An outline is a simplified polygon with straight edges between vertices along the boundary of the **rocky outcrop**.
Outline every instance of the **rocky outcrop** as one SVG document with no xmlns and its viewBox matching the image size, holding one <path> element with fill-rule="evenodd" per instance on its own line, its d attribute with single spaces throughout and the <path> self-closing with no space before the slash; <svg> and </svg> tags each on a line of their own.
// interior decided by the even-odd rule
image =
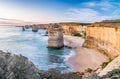
<svg viewBox="0 0 120 79">
<path fill-rule="evenodd" d="M 41 79 L 39 73 L 40 70 L 37 69 L 32 62 L 30 62 L 26 57 L 19 55 L 21 56 L 13 55 L 9 54 L 11 53 L 7 53 L 0 51 L 0 79 Z"/>
<path fill-rule="evenodd" d="M 21 55 L 20 56 L 16 55 L 12 55 L 9 53 L 7 53 L 0 51 L 0 79 L 82 79 L 82 75 L 83 75 L 85 74 L 77 73 L 71 73 L 73 72 L 67 73 L 60 73 L 62 72 L 55 69 L 51 69 L 47 71 L 40 70 L 36 68 L 32 62 L 31 62 L 25 57 Z"/>
<path fill-rule="evenodd" d="M 62 27 L 57 24 L 53 24 L 49 26 L 48 31 L 48 47 L 51 48 L 60 48 L 64 46 L 63 39 L 63 32 Z"/>
<path fill-rule="evenodd" d="M 103 53 L 110 57 L 110 58 L 114 58 L 119 55 L 120 55 L 120 26 L 119 28 L 120 24 L 120 23 L 115 21 L 104 21 L 106 22 L 95 23 L 91 25 L 88 26 L 86 30 L 86 40 L 84 44 L 85 47 L 92 48 L 98 50 Z"/>
</svg>

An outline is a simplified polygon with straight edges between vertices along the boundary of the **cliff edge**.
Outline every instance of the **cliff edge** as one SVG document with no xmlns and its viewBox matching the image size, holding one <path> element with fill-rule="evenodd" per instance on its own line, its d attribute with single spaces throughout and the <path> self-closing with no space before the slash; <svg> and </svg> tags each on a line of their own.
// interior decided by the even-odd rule
<svg viewBox="0 0 120 79">
<path fill-rule="evenodd" d="M 38 74 L 39 71 L 34 65 L 33 63 L 29 61 L 26 57 L 19 55 L 21 56 L 13 55 L 9 54 L 11 53 L 7 53 L 0 51 L 0 79 L 41 79 L 39 73 Z"/>
<path fill-rule="evenodd" d="M 103 22 L 95 23 L 93 24 L 88 26 L 86 30 L 86 40 L 84 44 L 85 47 L 91 48 L 99 51 L 105 54 L 109 57 L 113 59 L 114 58 L 119 55 L 120 55 L 120 26 L 119 28 L 120 24 L 120 23 L 115 21 L 110 22 L 112 21 L 105 22 L 107 21 Z"/>
</svg>

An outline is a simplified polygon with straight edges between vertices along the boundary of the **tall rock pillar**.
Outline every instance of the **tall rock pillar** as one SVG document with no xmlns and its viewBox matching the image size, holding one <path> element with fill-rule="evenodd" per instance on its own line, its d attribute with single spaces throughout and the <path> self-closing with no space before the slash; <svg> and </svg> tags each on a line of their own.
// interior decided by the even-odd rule
<svg viewBox="0 0 120 79">
<path fill-rule="evenodd" d="M 48 28 L 48 47 L 51 48 L 62 48 L 64 46 L 63 39 L 63 30 L 61 26 L 57 24 L 51 24 Z"/>
<path fill-rule="evenodd" d="M 33 33 L 34 32 L 38 32 L 38 29 L 37 25 L 33 25 L 32 28 Z"/>
</svg>

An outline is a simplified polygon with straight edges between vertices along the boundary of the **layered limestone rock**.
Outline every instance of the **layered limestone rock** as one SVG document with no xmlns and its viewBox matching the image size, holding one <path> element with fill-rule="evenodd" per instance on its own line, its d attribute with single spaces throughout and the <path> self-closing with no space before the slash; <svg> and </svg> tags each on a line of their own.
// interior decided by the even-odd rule
<svg viewBox="0 0 120 79">
<path fill-rule="evenodd" d="M 49 24 L 33 24 L 35 25 L 30 25 L 30 27 L 36 26 L 38 30 L 39 29 L 48 29 Z"/>
<path fill-rule="evenodd" d="M 80 33 L 78 34 L 85 32 L 86 30 L 86 25 L 87 25 L 89 24 L 76 23 L 59 23 L 59 24 L 62 28 L 65 35 L 74 35 L 76 33 Z M 38 24 L 34 25 L 27 25 L 23 27 L 27 28 L 34 27 L 32 28 L 36 30 L 35 31 L 38 29 L 49 29 L 47 28 L 51 25 L 49 24 Z M 36 27 L 37 27 L 37 28 L 36 29 Z M 33 31 L 34 31 L 34 30 L 33 29 Z"/>
<path fill-rule="evenodd" d="M 86 27 L 79 23 L 60 23 L 60 24 L 62 27 L 65 35 L 74 35 L 76 33 L 82 33 L 80 32 L 85 31 Z"/>
<path fill-rule="evenodd" d="M 48 28 L 48 47 L 51 48 L 60 48 L 64 46 L 63 39 L 63 31 L 62 27 L 57 24 L 51 24 Z"/>
<path fill-rule="evenodd" d="M 37 24 L 37 27 L 40 29 L 48 29 L 49 24 Z"/>
<path fill-rule="evenodd" d="M 95 23 L 91 25 L 88 26 L 86 30 L 86 40 L 84 44 L 85 47 L 87 47 L 95 49 L 100 51 L 101 52 L 102 52 L 111 58 L 115 58 L 116 56 L 120 55 L 120 22 L 112 21 L 113 22 L 109 21 L 104 21 L 106 22 Z"/>
</svg>

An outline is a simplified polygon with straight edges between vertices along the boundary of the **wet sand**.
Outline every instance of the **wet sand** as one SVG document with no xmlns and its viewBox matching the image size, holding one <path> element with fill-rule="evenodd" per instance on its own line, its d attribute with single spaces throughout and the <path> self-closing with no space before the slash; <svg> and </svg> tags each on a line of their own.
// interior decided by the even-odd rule
<svg viewBox="0 0 120 79">
<path fill-rule="evenodd" d="M 68 65 L 73 69 L 73 71 L 77 72 L 76 71 L 82 72 L 86 70 L 84 69 L 92 68 L 90 69 L 95 69 L 100 68 L 100 66 L 103 62 L 108 61 L 108 57 L 101 53 L 99 53 L 99 52 L 88 48 L 82 47 L 83 43 L 84 43 L 84 39 L 80 37 L 70 36 L 65 35 L 64 38 L 67 42 L 68 40 L 68 42 L 67 46 L 72 48 L 75 53 L 75 55 L 71 57 L 67 60 L 65 61 L 67 64 Z"/>
</svg>

